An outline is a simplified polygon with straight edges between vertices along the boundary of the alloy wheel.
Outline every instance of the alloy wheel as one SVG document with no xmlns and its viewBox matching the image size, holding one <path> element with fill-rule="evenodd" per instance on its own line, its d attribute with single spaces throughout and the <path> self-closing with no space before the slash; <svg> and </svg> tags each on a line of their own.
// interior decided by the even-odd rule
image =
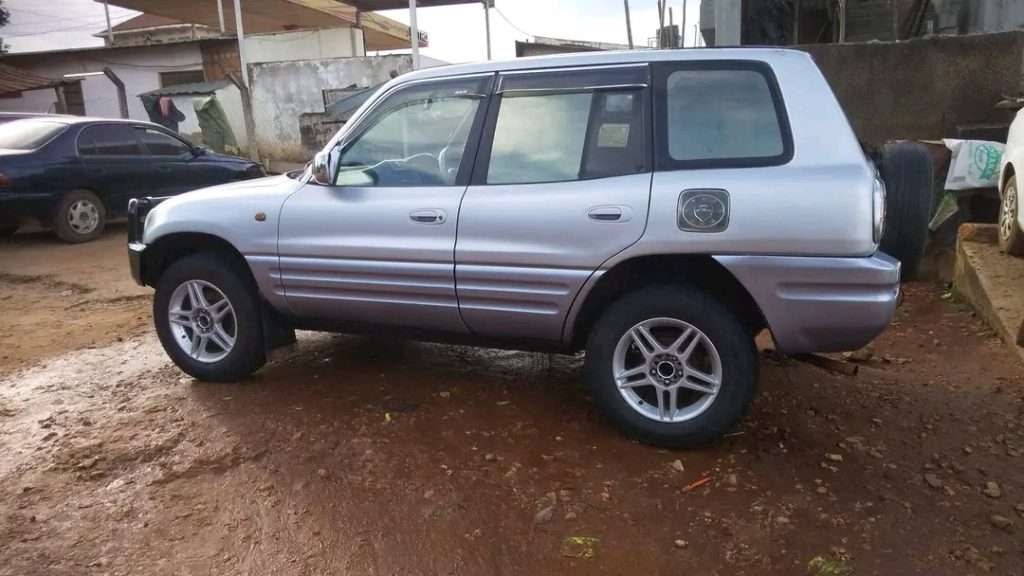
<svg viewBox="0 0 1024 576">
<path fill-rule="evenodd" d="M 666 423 L 676 423 L 693 419 L 707 410 L 717 397 L 722 381 L 722 368 L 721 357 L 711 340 L 698 328 L 679 319 L 660 317 L 646 320 L 636 324 L 622 335 L 615 349 L 612 364 L 614 381 L 621 395 L 632 409 L 647 418 Z"/>
<path fill-rule="evenodd" d="M 237 321 L 233 306 L 223 292 L 211 283 L 200 280 L 189 280 L 180 284 L 172 293 L 168 307 L 168 319 L 173 337 L 178 346 L 195 360 L 206 363 L 214 363 L 226 357 L 234 347 L 237 337 Z"/>
</svg>

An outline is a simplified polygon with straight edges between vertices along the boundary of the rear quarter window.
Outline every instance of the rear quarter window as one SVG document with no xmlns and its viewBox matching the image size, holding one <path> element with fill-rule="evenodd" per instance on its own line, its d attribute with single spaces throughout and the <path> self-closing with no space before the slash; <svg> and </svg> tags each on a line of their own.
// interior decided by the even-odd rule
<svg viewBox="0 0 1024 576">
<path fill-rule="evenodd" d="M 660 169 L 767 166 L 787 163 L 792 158 L 792 140 L 783 102 L 774 75 L 766 64 L 755 62 L 729 62 L 712 62 L 677 63 L 660 66 L 656 75 L 660 126 L 658 164 Z"/>
</svg>

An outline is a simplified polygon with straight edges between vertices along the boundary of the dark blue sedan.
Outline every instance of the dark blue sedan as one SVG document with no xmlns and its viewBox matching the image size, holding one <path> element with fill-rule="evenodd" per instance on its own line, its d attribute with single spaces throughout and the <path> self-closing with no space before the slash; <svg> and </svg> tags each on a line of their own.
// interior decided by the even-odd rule
<svg viewBox="0 0 1024 576">
<path fill-rule="evenodd" d="M 63 240 L 76 243 L 92 240 L 101 234 L 108 219 L 126 216 L 130 198 L 145 196 L 170 196 L 211 185 L 264 176 L 261 165 L 245 159 L 214 153 L 195 146 L 159 125 L 146 122 L 61 116 L 48 116 L 17 120 L 0 125 L 0 236 L 13 233 L 25 220 L 34 219 L 49 227 Z"/>
</svg>

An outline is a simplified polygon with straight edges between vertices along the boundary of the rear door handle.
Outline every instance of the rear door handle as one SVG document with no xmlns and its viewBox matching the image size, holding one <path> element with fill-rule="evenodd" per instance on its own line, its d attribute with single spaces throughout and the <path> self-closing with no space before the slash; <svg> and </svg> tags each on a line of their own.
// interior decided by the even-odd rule
<svg viewBox="0 0 1024 576">
<path fill-rule="evenodd" d="M 587 212 L 588 217 L 593 220 L 601 222 L 627 222 L 631 220 L 632 214 L 632 210 L 627 206 L 622 206 L 606 205 L 604 206 L 597 206 L 590 208 Z"/>
<path fill-rule="evenodd" d="M 409 217 L 413 222 L 425 224 L 443 224 L 446 220 L 446 214 L 443 210 L 435 209 L 421 209 L 410 212 Z"/>
</svg>

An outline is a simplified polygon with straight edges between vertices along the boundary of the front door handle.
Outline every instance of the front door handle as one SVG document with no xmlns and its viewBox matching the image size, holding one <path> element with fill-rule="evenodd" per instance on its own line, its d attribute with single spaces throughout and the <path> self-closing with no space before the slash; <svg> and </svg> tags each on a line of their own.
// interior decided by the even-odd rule
<svg viewBox="0 0 1024 576">
<path fill-rule="evenodd" d="M 605 206 L 597 206 L 590 208 L 587 212 L 588 217 L 593 220 L 601 222 L 627 222 L 631 220 L 632 213 L 631 209 L 627 206 L 603 205 Z"/>
<path fill-rule="evenodd" d="M 423 209 L 413 211 L 408 215 L 413 222 L 425 224 L 443 224 L 446 220 L 446 214 L 443 210 L 435 209 Z"/>
</svg>

